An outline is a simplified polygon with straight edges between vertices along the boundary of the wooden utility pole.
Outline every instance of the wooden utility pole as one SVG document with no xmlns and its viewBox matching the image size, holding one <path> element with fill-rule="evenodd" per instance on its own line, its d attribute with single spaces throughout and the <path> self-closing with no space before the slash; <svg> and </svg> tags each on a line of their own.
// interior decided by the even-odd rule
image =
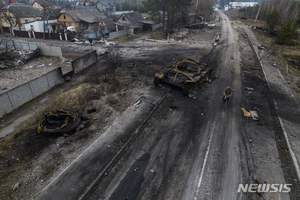
<svg viewBox="0 0 300 200">
<path fill-rule="evenodd" d="M 261 3 L 258 11 L 256 16 L 255 21 L 256 22 L 260 12 L 263 2 L 263 0 L 261 0 Z"/>
<path fill-rule="evenodd" d="M 45 9 L 43 9 L 43 39 L 45 39 Z"/>
</svg>

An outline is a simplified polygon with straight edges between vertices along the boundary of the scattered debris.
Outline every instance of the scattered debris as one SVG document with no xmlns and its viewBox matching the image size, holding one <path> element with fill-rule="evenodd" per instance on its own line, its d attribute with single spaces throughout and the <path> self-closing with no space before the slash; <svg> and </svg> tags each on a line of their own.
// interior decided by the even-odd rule
<svg viewBox="0 0 300 200">
<path fill-rule="evenodd" d="M 134 106 L 134 107 L 138 108 L 140 103 L 142 102 L 143 96 L 144 95 L 141 96 L 137 99 L 136 100 Z"/>
<path fill-rule="evenodd" d="M 19 182 L 15 184 L 12 188 L 14 190 L 18 189 L 20 186 L 22 182 L 23 181 L 19 181 Z"/>
<path fill-rule="evenodd" d="M 256 121 L 259 120 L 258 114 L 257 111 L 252 111 L 250 110 L 251 115 L 252 119 Z"/>
<path fill-rule="evenodd" d="M 262 45 L 257 48 L 259 49 L 264 50 L 268 50 L 266 49 L 268 48 L 263 45 Z"/>
<path fill-rule="evenodd" d="M 42 64 L 37 66 L 39 68 L 40 67 L 44 67 L 45 65 L 46 64 Z"/>
<path fill-rule="evenodd" d="M 194 23 L 189 25 L 184 25 L 185 28 L 195 29 L 199 29 L 204 27 L 204 23 L 202 22 L 198 23 Z"/>
<path fill-rule="evenodd" d="M 154 170 L 152 169 L 150 169 L 149 172 L 154 173 Z"/>
<path fill-rule="evenodd" d="M 245 117 L 251 117 L 251 113 L 247 111 L 246 110 L 243 106 L 241 109 L 243 112 Z"/>
<path fill-rule="evenodd" d="M 253 90 L 255 89 L 248 87 L 245 88 L 248 90 L 254 91 Z"/>
<path fill-rule="evenodd" d="M 163 118 L 166 119 L 167 119 L 167 117 L 164 113 L 163 115 Z"/>
</svg>

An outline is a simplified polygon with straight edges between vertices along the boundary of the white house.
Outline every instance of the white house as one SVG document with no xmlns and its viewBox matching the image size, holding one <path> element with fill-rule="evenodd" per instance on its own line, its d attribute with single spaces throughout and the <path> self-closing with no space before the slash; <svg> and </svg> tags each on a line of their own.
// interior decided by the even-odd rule
<svg viewBox="0 0 300 200">
<path fill-rule="evenodd" d="M 256 5 L 256 4 L 260 4 L 257 2 L 229 2 L 229 6 L 232 7 L 238 8 L 247 7 L 252 7 Z"/>
<path fill-rule="evenodd" d="M 30 22 L 26 23 L 25 26 L 26 31 L 27 31 L 44 32 L 44 28 L 43 27 L 44 23 L 43 20 L 37 20 L 39 21 Z M 57 24 L 57 19 L 52 19 L 54 20 L 48 20 L 48 25 L 46 20 L 45 22 L 45 31 L 48 32 L 48 27 L 50 31 L 51 32 L 55 32 L 56 28 L 56 25 L 53 24 Z"/>
</svg>

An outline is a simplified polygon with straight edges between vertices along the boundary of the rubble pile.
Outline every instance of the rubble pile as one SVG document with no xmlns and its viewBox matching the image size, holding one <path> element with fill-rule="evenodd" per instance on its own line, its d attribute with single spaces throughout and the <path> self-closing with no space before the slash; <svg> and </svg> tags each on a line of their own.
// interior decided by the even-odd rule
<svg viewBox="0 0 300 200">
<path fill-rule="evenodd" d="M 185 38 L 183 37 L 187 37 L 186 36 L 189 32 L 189 30 L 185 28 L 180 29 L 178 32 L 177 32 L 171 35 L 170 39 L 173 40 L 179 40 Z"/>
<path fill-rule="evenodd" d="M 23 65 L 27 62 L 36 57 L 40 55 L 40 50 L 39 48 L 35 50 L 31 50 L 13 51 L 8 51 L 0 53 L 0 69 L 5 69 Z"/>
</svg>

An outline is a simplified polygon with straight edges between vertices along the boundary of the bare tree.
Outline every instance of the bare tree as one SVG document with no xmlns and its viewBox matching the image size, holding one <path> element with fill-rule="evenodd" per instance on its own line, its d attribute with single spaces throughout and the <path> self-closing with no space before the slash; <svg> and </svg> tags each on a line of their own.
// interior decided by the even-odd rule
<svg viewBox="0 0 300 200">
<path fill-rule="evenodd" d="M 270 10 L 272 11 L 276 9 L 278 10 L 282 18 L 282 22 L 284 23 L 290 20 L 294 20 L 298 17 L 299 11 L 299 4 L 297 1 L 293 0 L 270 0 L 261 3 L 262 10 L 263 10 L 266 12 Z"/>
</svg>

